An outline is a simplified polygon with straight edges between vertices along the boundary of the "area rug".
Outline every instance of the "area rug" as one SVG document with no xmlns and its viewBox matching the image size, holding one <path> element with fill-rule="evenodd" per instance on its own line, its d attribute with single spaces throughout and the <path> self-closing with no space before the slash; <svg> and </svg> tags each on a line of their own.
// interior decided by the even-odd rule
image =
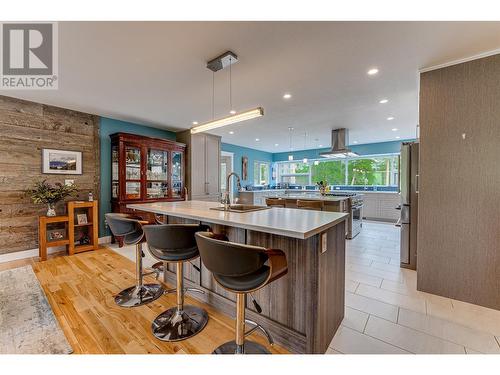
<svg viewBox="0 0 500 375">
<path fill-rule="evenodd" d="M 49 303 L 30 265 L 0 272 L 0 354 L 69 354 L 73 351 L 56 319 Z"/>
</svg>

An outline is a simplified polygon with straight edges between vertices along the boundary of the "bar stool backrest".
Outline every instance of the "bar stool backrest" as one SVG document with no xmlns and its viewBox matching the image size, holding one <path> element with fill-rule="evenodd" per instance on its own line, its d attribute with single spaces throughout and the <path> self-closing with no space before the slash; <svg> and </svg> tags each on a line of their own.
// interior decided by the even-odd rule
<svg viewBox="0 0 500 375">
<path fill-rule="evenodd" d="M 136 244 L 141 241 L 144 234 L 141 225 L 138 220 L 130 218 L 127 214 L 113 213 L 105 214 L 106 221 L 110 229 L 114 236 L 123 237 L 124 244 L 131 245 Z"/>
<path fill-rule="evenodd" d="M 177 250 L 193 249 L 197 247 L 195 237 L 195 233 L 204 229 L 204 227 L 197 224 L 163 224 L 161 225 L 147 225 L 143 227 L 145 233 L 149 251 L 156 257 L 161 257 L 162 253 L 173 252 Z"/>
<path fill-rule="evenodd" d="M 297 208 L 302 209 L 317 210 L 322 211 L 324 207 L 324 205 L 323 201 L 313 201 L 301 200 L 297 200 Z"/>
<path fill-rule="evenodd" d="M 266 198 L 266 205 L 270 207 L 285 207 L 285 200 L 280 198 Z"/>
<path fill-rule="evenodd" d="M 202 261 L 206 268 L 213 273 L 223 276 L 231 276 L 235 277 L 250 274 L 261 268 L 269 257 L 264 253 L 265 249 L 260 247 L 240 244 L 219 240 L 212 237 L 216 236 L 211 232 L 196 232 L 196 240 Z"/>
</svg>

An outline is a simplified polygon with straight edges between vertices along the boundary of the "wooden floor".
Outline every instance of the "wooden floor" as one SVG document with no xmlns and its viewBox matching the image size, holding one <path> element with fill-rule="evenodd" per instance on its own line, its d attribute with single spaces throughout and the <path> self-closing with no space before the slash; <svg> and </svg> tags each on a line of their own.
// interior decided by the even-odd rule
<svg viewBox="0 0 500 375">
<path fill-rule="evenodd" d="M 65 334 L 75 353 L 118 354 L 135 354 L 158 353 L 169 354 L 210 353 L 220 344 L 234 339 L 234 320 L 188 296 L 185 303 L 204 307 L 209 315 L 208 324 L 202 332 L 190 339 L 174 343 L 161 342 L 151 335 L 151 323 L 158 314 L 175 305 L 175 294 L 165 295 L 150 304 L 133 308 L 121 308 L 114 303 L 114 295 L 121 290 L 134 284 L 134 263 L 106 247 L 96 251 L 83 253 L 71 256 L 55 256 L 42 263 L 31 259 L 0 264 L 0 270 L 31 264 L 45 292 L 54 312 Z M 272 353 L 288 353 L 284 348 L 277 346 L 270 347 L 260 334 L 253 334 L 248 338 L 267 346 Z M 146 281 L 153 282 L 153 278 Z"/>
</svg>

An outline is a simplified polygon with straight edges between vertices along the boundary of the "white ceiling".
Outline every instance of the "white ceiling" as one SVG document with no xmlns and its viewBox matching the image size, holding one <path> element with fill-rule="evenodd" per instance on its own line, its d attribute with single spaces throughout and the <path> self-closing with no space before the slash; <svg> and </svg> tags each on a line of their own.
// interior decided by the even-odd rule
<svg viewBox="0 0 500 375">
<path fill-rule="evenodd" d="M 294 127 L 293 149 L 307 149 L 330 145 L 330 129 L 340 127 L 350 128 L 350 140 L 364 143 L 413 138 L 418 120 L 418 69 L 459 59 L 500 48 L 500 22 L 64 22 L 59 24 L 59 89 L 55 91 L 1 91 L 6 95 L 172 130 L 189 128 L 194 120 L 201 122 L 211 119 L 212 72 L 205 68 L 206 61 L 229 49 L 238 54 L 239 62 L 233 66 L 233 105 L 237 111 L 262 106 L 266 112 L 264 117 L 226 127 L 214 132 L 223 136 L 223 142 L 274 152 L 289 151 L 288 126 Z M 228 69 L 215 74 L 215 117 L 227 116 L 229 110 Z M 380 70 L 376 76 L 367 76 L 366 71 L 375 66 Z M 292 99 L 286 101 L 281 97 L 286 92 L 292 93 Z M 387 104 L 378 104 L 382 98 L 390 99 Z M 395 116 L 393 121 L 386 121 L 387 116 Z M 304 132 L 308 140 L 304 144 Z"/>
</svg>

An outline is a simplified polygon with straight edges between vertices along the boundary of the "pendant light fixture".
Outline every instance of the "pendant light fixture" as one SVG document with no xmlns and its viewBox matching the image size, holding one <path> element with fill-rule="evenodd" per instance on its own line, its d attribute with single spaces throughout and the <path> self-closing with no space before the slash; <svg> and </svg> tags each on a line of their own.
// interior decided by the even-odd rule
<svg viewBox="0 0 500 375">
<path fill-rule="evenodd" d="M 307 132 L 305 132 L 304 135 L 304 150 L 306 150 L 307 146 L 306 148 L 307 141 L 306 143 L 307 136 Z M 306 164 L 308 163 L 308 160 L 306 156 L 303 160 L 303 163 Z"/>
<path fill-rule="evenodd" d="M 228 51 L 223 54 L 208 62 L 206 67 L 214 73 L 227 67 L 230 67 L 230 115 L 219 119 L 215 119 L 215 102 L 214 98 L 215 84 L 215 80 L 213 75 L 212 106 L 212 120 L 198 125 L 191 128 L 191 133 L 193 134 L 207 131 L 232 124 L 244 121 L 263 116 L 264 115 L 264 111 L 262 107 L 251 109 L 238 113 L 232 108 L 232 79 L 231 66 L 238 61 L 237 55 L 230 51 Z"/>
<path fill-rule="evenodd" d="M 292 127 L 288 127 L 289 133 L 289 150 L 291 151 L 293 150 L 292 145 L 292 131 L 295 129 Z M 293 161 L 293 154 L 289 154 L 288 156 L 288 160 L 291 161 Z"/>
</svg>

